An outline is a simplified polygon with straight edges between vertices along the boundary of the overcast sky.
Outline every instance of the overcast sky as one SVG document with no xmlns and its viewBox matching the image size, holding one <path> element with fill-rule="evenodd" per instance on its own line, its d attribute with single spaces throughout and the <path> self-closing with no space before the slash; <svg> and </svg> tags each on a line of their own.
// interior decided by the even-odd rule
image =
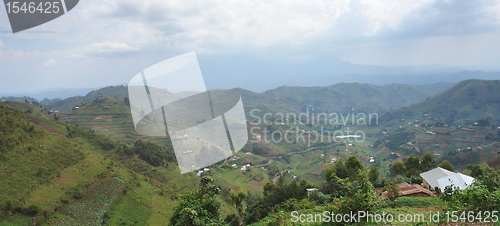
<svg viewBox="0 0 500 226">
<path fill-rule="evenodd" d="M 500 70 L 500 0 L 457 0 L 453 1 L 411 0 L 364 0 L 342 1 L 321 0 L 309 1 L 283 0 L 266 1 L 261 0 L 82 0 L 77 6 L 65 15 L 38 27 L 12 34 L 4 4 L 0 8 L 0 93 L 9 93 L 56 87 L 96 87 L 126 83 L 141 70 L 167 58 L 192 51 L 203 57 L 237 56 L 242 55 L 272 62 L 299 62 L 321 56 L 326 56 L 357 64 L 392 66 L 442 65 L 470 69 L 485 68 L 489 70 Z"/>
</svg>

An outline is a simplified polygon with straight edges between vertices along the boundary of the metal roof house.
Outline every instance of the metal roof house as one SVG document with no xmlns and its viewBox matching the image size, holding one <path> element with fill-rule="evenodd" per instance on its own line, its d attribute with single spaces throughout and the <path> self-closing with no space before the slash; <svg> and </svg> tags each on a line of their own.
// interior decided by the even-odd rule
<svg viewBox="0 0 500 226">
<path fill-rule="evenodd" d="M 435 190 L 433 189 L 439 188 L 439 186 L 437 182 L 438 179 L 449 176 L 455 173 L 440 167 L 438 167 L 434 169 L 420 174 L 420 175 L 423 179 L 423 182 L 422 186 L 430 190 Z"/>
<path fill-rule="evenodd" d="M 456 173 L 442 178 L 437 179 L 438 186 L 442 193 L 444 191 L 447 186 L 453 185 L 457 187 L 461 190 L 465 189 L 472 184 L 475 180 L 475 178 L 474 178 L 460 173 Z"/>
</svg>

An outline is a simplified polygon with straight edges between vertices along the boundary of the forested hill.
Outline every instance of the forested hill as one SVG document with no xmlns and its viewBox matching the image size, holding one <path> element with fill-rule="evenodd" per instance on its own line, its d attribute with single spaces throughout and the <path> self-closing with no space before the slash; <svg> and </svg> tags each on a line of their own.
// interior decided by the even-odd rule
<svg viewBox="0 0 500 226">
<path fill-rule="evenodd" d="M 282 87 L 261 93 L 256 93 L 245 89 L 235 88 L 235 90 L 241 94 L 243 102 L 247 107 L 254 106 L 259 106 L 272 105 L 280 111 L 290 111 L 305 112 L 308 106 L 315 107 L 317 111 L 342 113 L 351 112 L 353 108 L 357 111 L 382 113 L 386 111 L 415 103 L 436 94 L 441 91 L 449 87 L 451 83 L 441 83 L 430 85 L 416 85 L 394 84 L 383 86 L 355 83 L 340 83 L 335 85 L 320 87 Z M 105 97 L 123 98 L 128 96 L 128 86 L 111 86 L 89 92 L 86 96 L 76 96 L 64 99 L 46 99 L 40 102 L 40 104 L 54 111 L 66 112 L 79 105 L 90 102 L 96 98 Z M 27 97 L 10 97 L 6 100 L 19 101 L 37 102 L 34 99 Z"/>
<path fill-rule="evenodd" d="M 389 112 L 380 117 L 382 121 L 387 121 L 401 119 L 409 119 L 416 118 L 420 119 L 425 113 L 425 118 L 448 124 L 458 123 L 459 124 L 469 124 L 488 119 L 493 122 L 494 121 L 498 124 L 500 117 L 500 80 L 466 80 L 458 83 L 438 94 L 420 102 L 414 104 L 406 108 L 399 109 L 393 112 Z"/>
</svg>

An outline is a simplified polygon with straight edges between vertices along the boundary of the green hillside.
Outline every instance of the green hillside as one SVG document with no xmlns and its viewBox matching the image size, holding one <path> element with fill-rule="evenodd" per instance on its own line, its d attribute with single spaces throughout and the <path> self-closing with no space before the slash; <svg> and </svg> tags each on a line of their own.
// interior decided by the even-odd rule
<svg viewBox="0 0 500 226">
<path fill-rule="evenodd" d="M 500 101 L 500 91 L 500 81 L 496 80 L 489 81 L 483 80 L 465 80 L 436 95 L 415 104 L 392 111 L 384 113 L 380 115 L 379 125 L 373 125 L 366 128 L 378 129 L 378 133 L 374 134 L 373 138 L 379 138 L 373 144 L 372 148 L 379 158 L 383 158 L 388 162 L 398 159 L 404 159 L 411 155 L 421 155 L 429 150 L 440 161 L 447 160 L 462 170 L 469 164 L 477 164 L 495 157 L 500 150 L 498 142 L 500 141 Z"/>
<path fill-rule="evenodd" d="M 311 105 L 322 111 L 342 113 L 340 112 L 351 112 L 354 106 L 356 111 L 375 112 L 383 112 L 392 108 L 396 108 L 418 102 L 441 91 L 449 86 L 448 84 L 438 84 L 421 86 L 396 84 L 381 86 L 367 84 L 351 83 L 338 83 L 340 84 L 322 87 L 282 87 L 262 93 L 257 93 L 247 90 L 238 88 L 233 89 L 241 94 L 244 104 L 248 107 L 252 106 L 255 107 L 262 105 L 272 105 L 282 111 L 295 111 L 300 112 L 306 110 L 307 106 Z M 62 112 L 67 112 L 77 106 L 90 102 L 96 98 L 105 97 L 123 98 L 128 96 L 128 90 L 127 86 L 111 86 L 92 91 L 84 96 L 76 96 L 65 99 L 43 100 L 41 104 L 52 110 Z M 26 99 L 31 102 L 32 98 L 15 98 L 11 97 L 12 101 L 23 101 Z"/>
<path fill-rule="evenodd" d="M 210 170 L 203 174 L 211 176 L 213 182 L 220 191 L 216 199 L 221 201 L 220 212 L 227 222 L 235 222 L 237 211 L 231 201 L 231 190 L 242 190 L 250 192 L 243 205 L 249 212 L 244 218 L 248 225 L 279 225 L 284 214 L 289 216 L 292 210 L 315 212 L 329 210 L 344 211 L 357 206 L 348 198 L 340 196 L 329 186 L 338 186 L 356 195 L 356 170 L 348 170 L 349 175 L 333 182 L 324 182 L 327 171 L 341 167 L 338 162 L 346 162 L 346 168 L 361 166 L 368 172 L 376 169 L 378 178 L 365 185 L 375 211 L 405 213 L 405 206 L 411 206 L 411 213 L 444 211 L 446 202 L 437 198 L 420 199 L 408 198 L 399 199 L 395 206 L 375 198 L 384 186 L 388 186 L 391 179 L 412 181 L 411 171 L 404 172 L 404 178 L 398 177 L 390 167 L 397 160 L 408 161 L 410 155 L 422 157 L 429 151 L 437 164 L 447 160 L 459 170 L 463 170 L 470 164 L 486 162 L 497 169 L 500 146 L 500 134 L 495 110 L 497 94 L 487 90 L 496 90 L 497 81 L 468 80 L 457 84 L 445 91 L 415 104 L 379 115 L 381 124 L 361 125 L 353 123 L 327 125 L 306 123 L 302 120 L 280 121 L 275 113 L 303 112 L 314 107 L 316 112 L 351 112 L 378 110 L 385 111 L 391 107 L 423 98 L 439 88 L 396 85 L 381 87 L 364 84 L 340 84 L 328 87 L 284 87 L 261 94 L 236 88 L 242 96 L 248 120 L 251 109 L 261 110 L 254 115 L 273 114 L 258 125 L 249 123 L 249 129 L 263 138 L 257 142 L 250 142 L 239 152 L 227 159 L 209 166 Z M 0 225 L 79 225 L 81 221 L 89 225 L 166 225 L 173 214 L 178 214 L 176 207 L 186 204 L 186 192 L 197 189 L 200 179 L 195 173 L 180 174 L 169 137 L 143 137 L 135 131 L 129 107 L 119 92 L 126 94 L 126 87 L 108 87 L 86 96 L 63 99 L 59 106 L 76 104 L 65 112 L 50 112 L 47 105 L 7 101 L 0 103 L 0 196 Z M 347 139 L 331 140 L 334 131 L 363 131 L 366 136 L 361 142 Z M 486 104 L 482 112 L 477 113 L 466 105 L 482 100 Z M 443 120 L 449 117 L 445 108 L 456 110 L 458 115 L 452 126 Z M 304 189 L 316 186 L 322 192 L 312 199 L 308 199 Z M 273 132 L 287 134 L 292 143 L 273 135 L 269 136 Z M 239 170 L 248 163 L 253 167 L 246 171 Z M 333 133 L 308 133 L 324 129 Z M 468 112 L 469 121 L 460 119 Z M 390 101 L 391 97 L 396 98 L 394 106 Z M 254 134 L 249 133 L 249 140 L 253 140 Z M 332 205 L 341 200 L 343 205 Z M 370 157 L 375 157 L 375 162 L 370 162 Z"/>
<path fill-rule="evenodd" d="M 97 98 L 104 97 L 110 97 L 121 98 L 128 97 L 128 90 L 127 86 L 110 86 L 98 90 L 90 91 L 87 95 L 83 96 L 77 96 L 68 98 L 63 100 L 59 99 L 50 100 L 46 99 L 40 102 L 44 106 L 54 111 L 65 112 L 69 111 L 75 107 L 75 106 L 79 106 L 85 103 L 91 102 L 93 100 Z"/>
<path fill-rule="evenodd" d="M 497 123 L 500 118 L 500 80 L 466 80 L 458 83 L 444 91 L 423 101 L 414 104 L 405 108 L 390 112 L 380 118 L 386 121 L 401 119 L 405 118 L 407 119 L 411 118 L 423 120 L 440 122 L 448 124 L 472 124 L 481 119 L 485 120 L 489 118 Z"/>
<path fill-rule="evenodd" d="M 435 94 L 441 90 L 442 86 L 438 86 L 431 88 L 423 86 L 419 86 L 398 84 L 393 84 L 385 86 L 380 86 L 368 84 L 350 83 L 341 83 L 323 87 L 282 87 L 264 92 L 265 95 L 282 98 L 285 100 L 294 100 L 301 108 L 295 109 L 304 112 L 307 107 L 314 108 L 316 112 L 334 113 L 365 112 L 375 112 L 380 113 L 389 110 L 393 108 L 397 108 L 415 103 Z"/>
<path fill-rule="evenodd" d="M 107 98 L 99 98 L 81 107 L 80 116 L 76 110 L 67 115 L 61 114 L 59 120 L 55 121 L 51 114 L 30 113 L 0 103 L 0 148 L 0 198 L 0 225 L 25 225 L 33 223 L 40 225 L 81 225 L 81 221 L 91 225 L 165 225 L 175 209 L 178 196 L 197 187 L 199 179 L 194 173 L 180 174 L 172 150 L 165 146 L 159 146 L 155 143 L 168 142 L 164 137 L 163 141 L 137 136 L 127 138 L 125 143 L 116 141 L 100 132 L 100 125 L 107 127 L 106 123 L 100 124 L 85 123 L 88 116 L 93 115 L 88 121 L 93 122 L 94 114 L 105 115 L 104 120 L 115 119 L 111 113 L 124 111 L 127 106 L 123 103 L 123 99 Z M 245 172 L 221 163 L 209 167 L 211 171 L 204 174 L 212 175 L 222 194 L 219 198 L 222 202 L 221 210 L 224 216 L 234 213 L 235 209 L 230 203 L 229 190 L 245 189 L 255 199 L 270 179 L 266 170 L 259 168 Z M 37 109 L 38 105 L 13 102 L 7 103 L 25 109 Z M 242 158 L 233 162 L 239 165 L 255 162 L 238 153 Z M 118 117 L 121 123 L 134 127 L 124 118 Z M 75 119 L 74 125 L 63 123 Z M 111 130 L 120 133 L 120 129 L 115 128 Z"/>
</svg>

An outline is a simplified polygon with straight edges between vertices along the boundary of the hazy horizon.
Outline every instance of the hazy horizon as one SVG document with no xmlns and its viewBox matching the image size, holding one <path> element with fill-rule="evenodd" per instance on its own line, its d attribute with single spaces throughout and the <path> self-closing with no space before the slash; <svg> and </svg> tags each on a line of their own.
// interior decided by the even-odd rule
<svg viewBox="0 0 500 226">
<path fill-rule="evenodd" d="M 317 79 L 324 83 L 346 75 L 411 75 L 434 74 L 448 75 L 468 70 L 500 71 L 500 46 L 496 43 L 500 38 L 500 2 L 490 0 L 477 2 L 393 1 L 345 1 L 339 2 L 321 1 L 305 3 L 284 1 L 266 2 L 253 1 L 245 2 L 224 1 L 212 2 L 187 2 L 178 0 L 165 2 L 151 1 L 115 0 L 103 1 L 91 0 L 81 2 L 67 14 L 50 22 L 34 28 L 16 33 L 11 32 L 6 10 L 0 9 L 0 77 L 3 81 L 0 85 L 0 93 L 14 93 L 58 87 L 100 87 L 126 83 L 141 70 L 166 59 L 188 52 L 196 51 L 208 88 L 229 87 L 240 87 L 251 83 L 263 90 L 282 85 L 307 83 L 309 79 Z"/>
</svg>

